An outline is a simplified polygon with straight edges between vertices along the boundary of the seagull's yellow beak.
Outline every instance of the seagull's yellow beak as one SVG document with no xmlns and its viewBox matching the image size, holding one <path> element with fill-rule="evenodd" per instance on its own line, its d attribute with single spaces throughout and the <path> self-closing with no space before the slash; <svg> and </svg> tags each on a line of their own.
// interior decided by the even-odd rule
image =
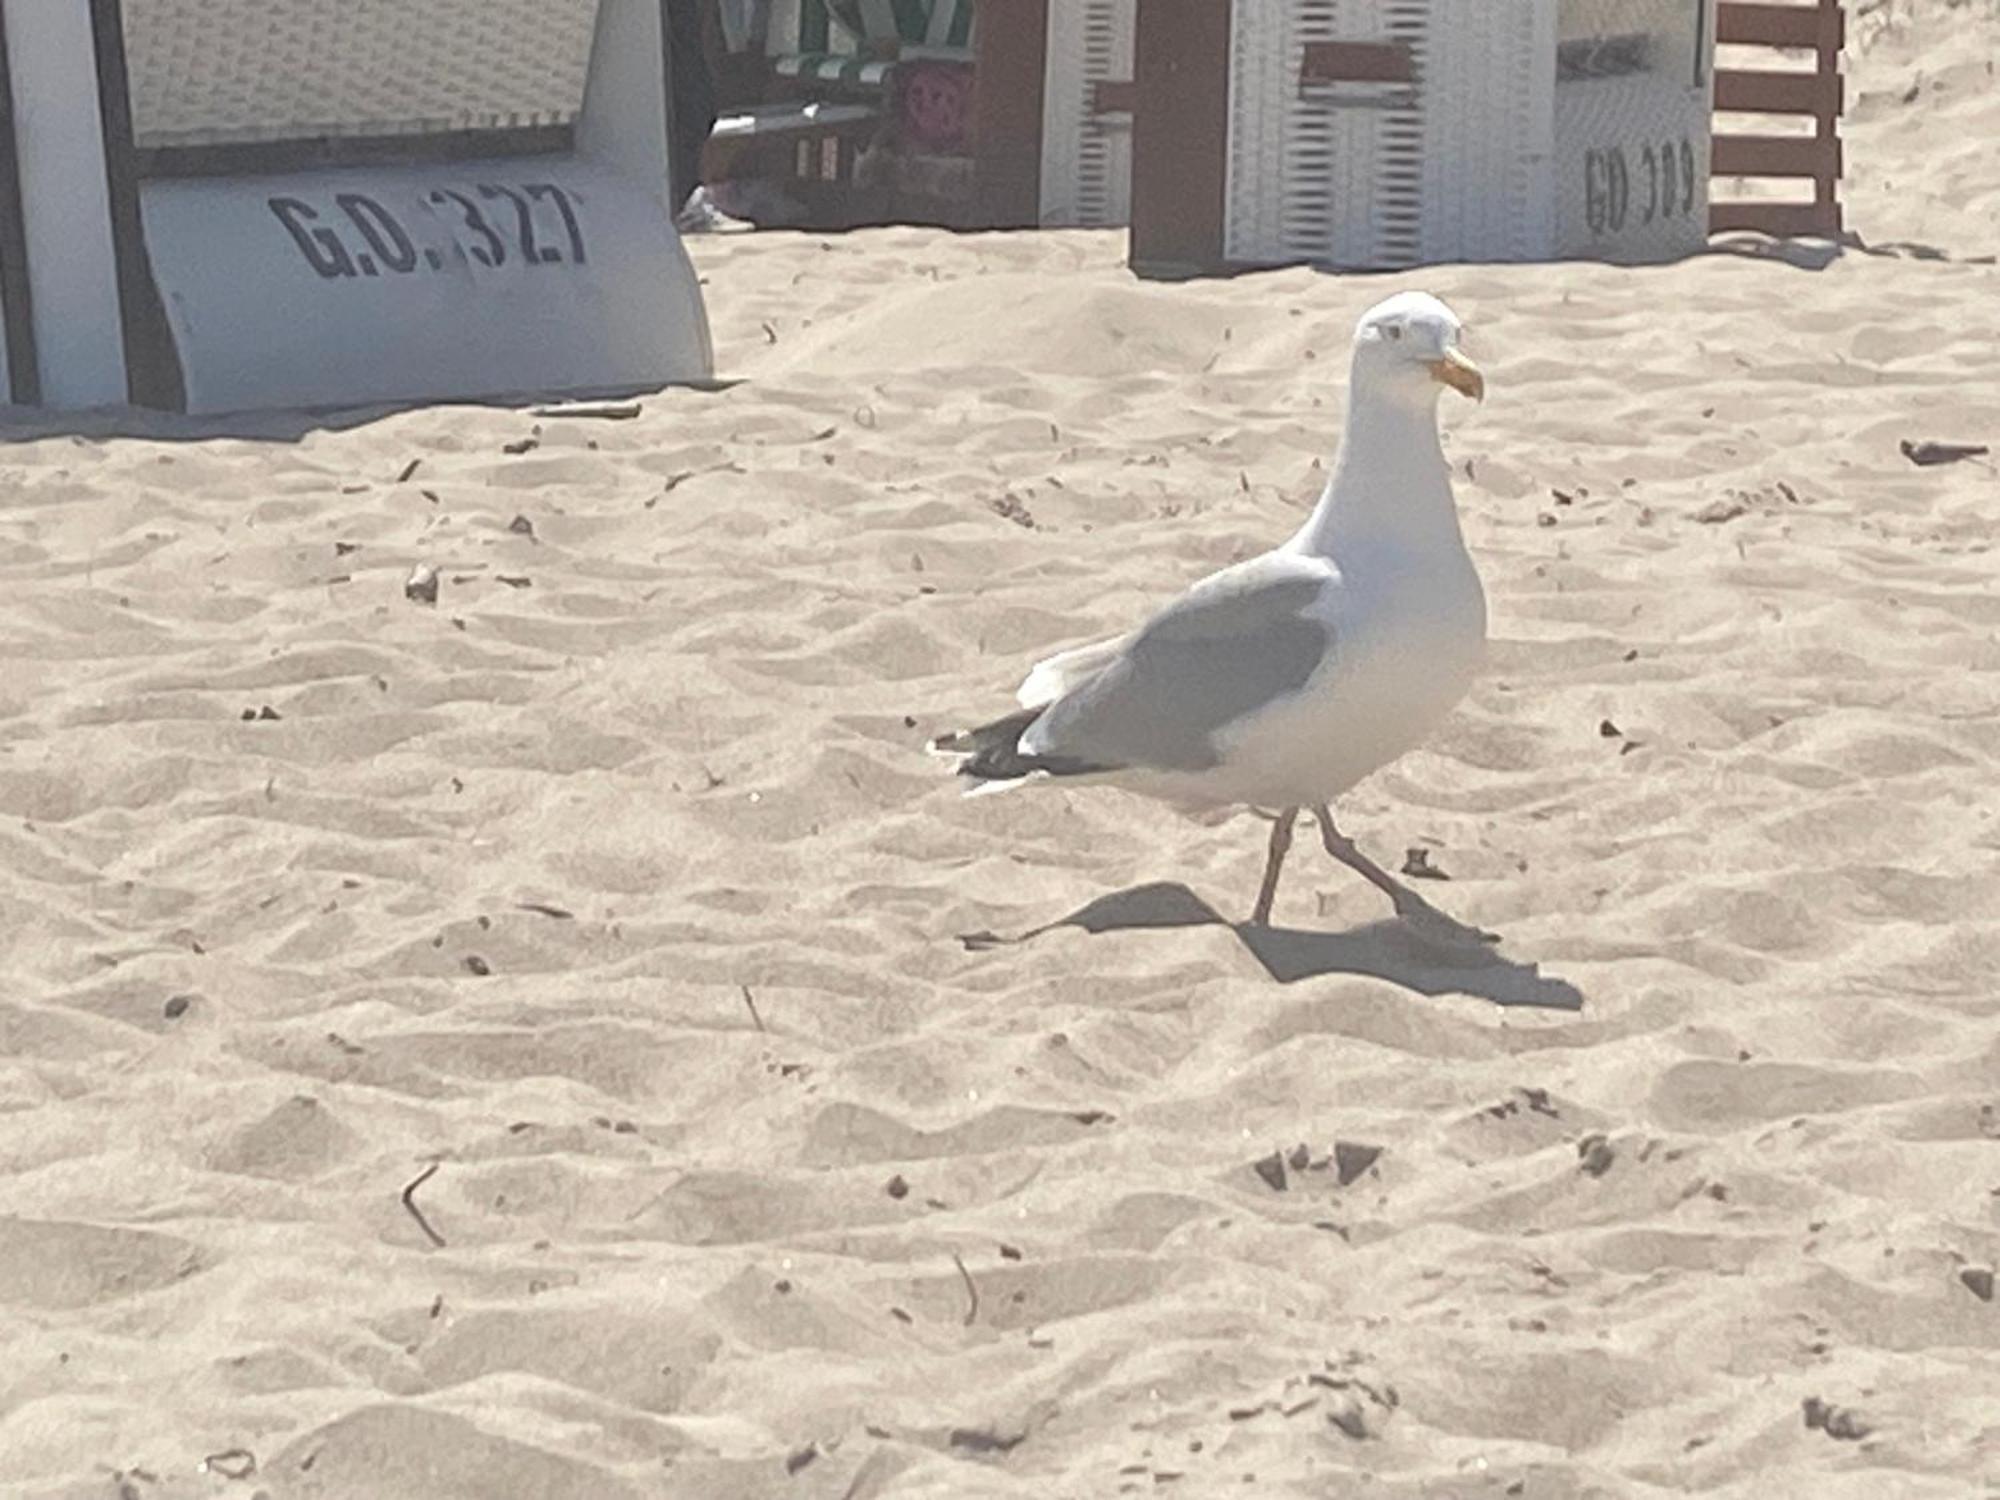
<svg viewBox="0 0 2000 1500">
<path fill-rule="evenodd" d="M 1465 395 L 1483 402 L 1485 384 L 1482 374 L 1475 364 L 1456 349 L 1449 349 L 1442 358 L 1430 364 L 1429 368 L 1435 379 Z"/>
</svg>

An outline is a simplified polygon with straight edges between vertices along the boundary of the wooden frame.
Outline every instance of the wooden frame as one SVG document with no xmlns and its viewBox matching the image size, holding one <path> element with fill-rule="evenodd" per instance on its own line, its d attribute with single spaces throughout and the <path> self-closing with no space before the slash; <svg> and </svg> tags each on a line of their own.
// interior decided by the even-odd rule
<svg viewBox="0 0 2000 1500">
<path fill-rule="evenodd" d="M 974 34 L 976 77 L 973 134 L 978 222 L 981 228 L 1026 228 L 1039 224 L 1043 121 L 1050 5 L 1065 0 L 982 0 Z"/>
<path fill-rule="evenodd" d="M 1837 125 L 1845 102 L 1839 55 L 1844 42 L 1844 17 L 1839 0 L 1811 0 L 1810 4 L 1745 3 L 1741 0 L 1718 0 L 1717 44 L 1813 49 L 1816 63 L 1812 72 L 1717 68 L 1715 80 L 1715 110 L 1812 117 L 1815 127 L 1813 135 L 1715 134 L 1712 145 L 1711 180 L 1727 177 L 1769 177 L 1809 180 L 1814 188 L 1811 203 L 1711 199 L 1710 231 L 1753 230 L 1779 236 L 1800 235 L 1839 236 L 1844 225 L 1837 187 L 1844 165 Z"/>
<path fill-rule="evenodd" d="M 1327 41 L 1304 43 L 1298 85 L 1303 90 L 1313 85 L 1351 82 L 1413 84 L 1417 81 L 1413 57 L 1408 47 L 1400 43 Z"/>
<path fill-rule="evenodd" d="M 1230 0 L 1140 0 L 1135 47 L 1135 91 L 1139 100 L 1133 121 L 1132 203 L 1129 258 L 1134 271 L 1143 276 L 1175 279 L 1225 270 L 1224 235 L 1226 212 L 1229 76 L 1233 6 Z"/>
</svg>

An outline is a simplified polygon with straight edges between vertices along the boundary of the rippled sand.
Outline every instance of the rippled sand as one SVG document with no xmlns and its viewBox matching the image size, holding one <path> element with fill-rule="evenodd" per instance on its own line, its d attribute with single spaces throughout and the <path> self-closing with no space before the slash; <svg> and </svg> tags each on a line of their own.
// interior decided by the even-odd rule
<svg viewBox="0 0 2000 1500">
<path fill-rule="evenodd" d="M 697 245 L 731 389 L 658 395 L 629 423 L 457 408 L 378 417 L 13 432 L 0 457 L 0 914 L 0 1495 L 355 1500 L 1189 1495 L 1966 1497 L 1994 1475 L 2000 1192 L 2000 595 L 1992 463 L 1913 467 L 1899 439 L 1999 439 L 2000 171 L 1951 136 L 1998 117 L 1986 12 L 1941 10 L 1858 59 L 1853 220 L 1868 242 L 1921 241 L 1945 258 L 1847 253 L 1820 270 L 1727 253 L 1664 269 L 1450 269 L 1387 281 L 1285 273 L 1177 287 L 1131 282 L 1114 234 L 770 236 Z M 1427 850 L 1438 903 L 1505 936 L 1490 959 L 1427 949 L 1393 926 L 1375 893 L 1301 843 L 1268 938 L 1239 934 L 1263 858 L 1259 825 L 1192 823 L 1111 791 L 958 800 L 920 744 L 998 703 L 1043 648 L 1123 628 L 1152 602 L 1294 527 L 1337 437 L 1347 331 L 1362 306 L 1402 283 L 1436 289 L 1467 315 L 1492 399 L 1445 410 L 1466 525 L 1494 606 L 1494 665 L 1444 735 L 1349 799 L 1348 830 L 1385 861 Z M 435 609 L 402 597 L 418 561 L 444 572 Z M 1027 944 L 963 944 L 1073 916 Z"/>
</svg>

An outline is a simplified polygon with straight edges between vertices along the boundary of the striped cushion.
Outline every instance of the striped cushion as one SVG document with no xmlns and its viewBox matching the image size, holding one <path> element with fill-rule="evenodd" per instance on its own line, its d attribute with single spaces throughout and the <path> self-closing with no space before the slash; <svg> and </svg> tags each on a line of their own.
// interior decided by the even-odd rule
<svg viewBox="0 0 2000 1500">
<path fill-rule="evenodd" d="M 782 76 L 851 88 L 884 89 L 894 61 L 878 54 L 885 50 L 903 55 L 969 60 L 975 0 L 799 0 L 797 51 L 774 56 L 773 67 Z"/>
<path fill-rule="evenodd" d="M 774 70 L 781 75 L 821 82 L 863 87 L 881 87 L 892 65 L 888 60 L 862 58 L 851 54 L 814 52 L 781 55 L 773 59 Z"/>
<path fill-rule="evenodd" d="M 927 22 L 925 0 L 825 0 L 827 8 L 835 21 L 856 38 L 864 40 L 911 40 L 913 32 L 920 36 Z"/>
</svg>

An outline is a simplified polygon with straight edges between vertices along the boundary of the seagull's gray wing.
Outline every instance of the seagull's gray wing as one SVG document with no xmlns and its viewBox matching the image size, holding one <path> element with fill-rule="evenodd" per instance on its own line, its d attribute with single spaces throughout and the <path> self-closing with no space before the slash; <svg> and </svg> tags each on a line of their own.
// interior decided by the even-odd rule
<svg viewBox="0 0 2000 1500">
<path fill-rule="evenodd" d="M 1328 630 L 1309 613 L 1313 602 L 1336 581 L 1326 562 L 1273 552 L 1211 575 L 1156 615 L 1099 670 L 1055 701 L 1020 734 L 1019 750 L 1055 769 L 1098 770 L 1131 767 L 1183 772 L 1209 770 L 1221 760 L 1215 737 L 1229 725 L 1304 687 L 1332 646 Z"/>
</svg>

